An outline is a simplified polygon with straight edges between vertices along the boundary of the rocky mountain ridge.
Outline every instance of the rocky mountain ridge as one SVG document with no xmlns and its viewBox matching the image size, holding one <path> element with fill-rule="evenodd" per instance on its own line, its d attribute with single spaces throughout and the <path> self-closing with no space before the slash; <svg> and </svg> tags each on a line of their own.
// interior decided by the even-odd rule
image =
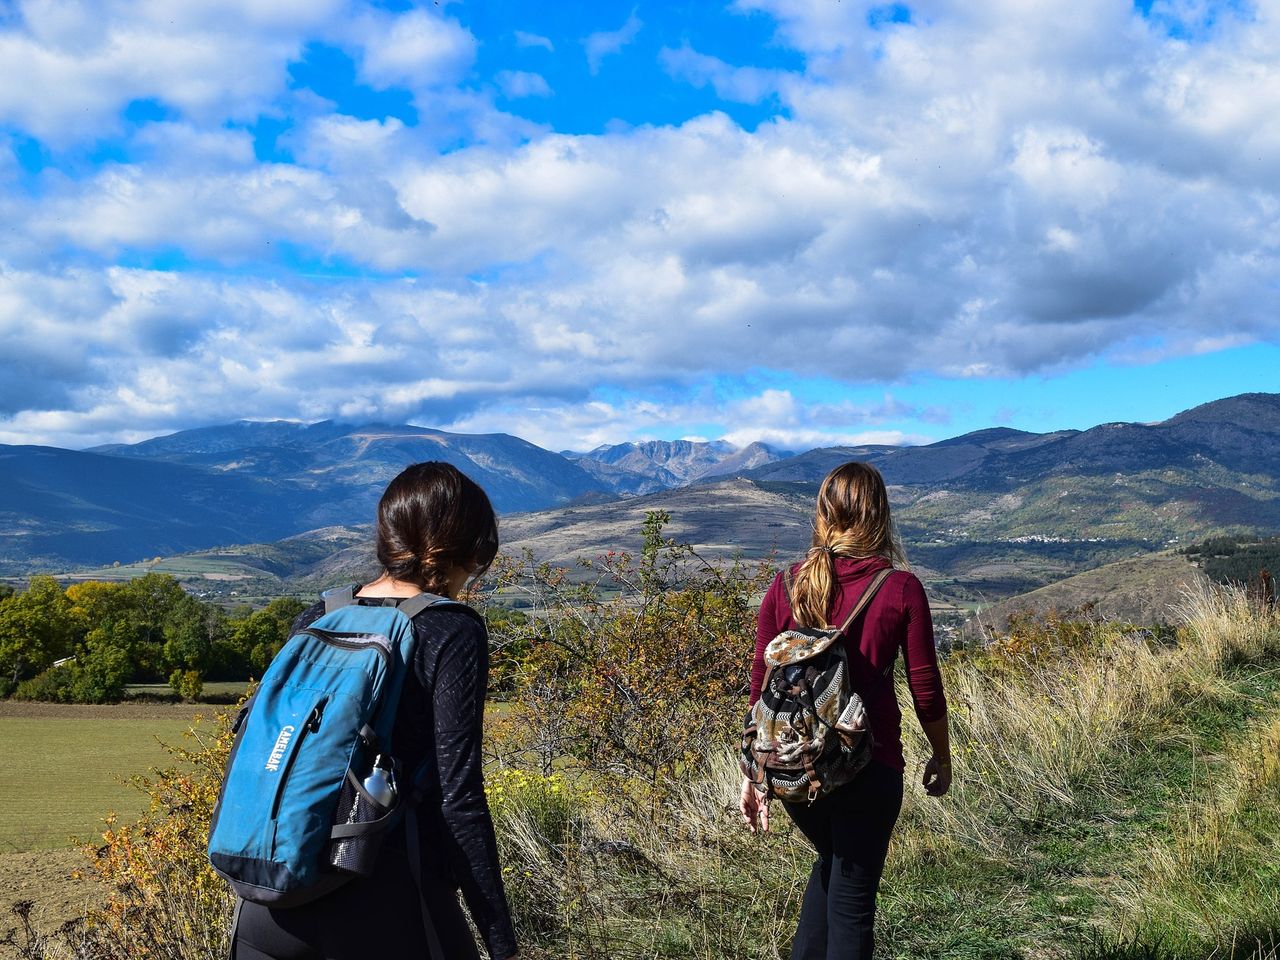
<svg viewBox="0 0 1280 960">
<path fill-rule="evenodd" d="M 1193 537 L 1228 532 L 1270 533 L 1280 529 L 1280 394 L 1248 394 L 1203 405 L 1156 424 L 1118 423 L 1040 434 L 995 427 L 915 448 L 874 445 L 821 448 L 790 456 L 759 443 L 735 450 L 724 444 L 683 441 L 614 445 L 569 458 L 505 434 L 463 435 L 409 425 L 316 423 L 237 423 L 88 451 L 0 445 L 0 574 L 81 567 L 230 545 L 273 542 L 325 527 L 366 523 L 384 484 L 407 463 L 431 458 L 450 461 L 484 485 L 508 523 L 518 526 L 541 512 L 597 508 L 602 524 L 622 492 L 643 496 L 618 507 L 627 515 L 644 508 L 692 510 L 701 543 L 763 550 L 763 540 L 742 533 L 756 518 L 734 513 L 740 497 L 723 495 L 727 476 L 804 505 L 832 466 L 853 458 L 876 463 L 890 485 L 899 527 L 920 561 L 966 590 L 991 589 L 1006 594 L 1064 573 Z M 593 535 L 590 515 L 577 533 L 583 546 L 606 543 L 609 522 Z M 784 550 L 804 534 L 788 529 L 775 543 Z"/>
</svg>

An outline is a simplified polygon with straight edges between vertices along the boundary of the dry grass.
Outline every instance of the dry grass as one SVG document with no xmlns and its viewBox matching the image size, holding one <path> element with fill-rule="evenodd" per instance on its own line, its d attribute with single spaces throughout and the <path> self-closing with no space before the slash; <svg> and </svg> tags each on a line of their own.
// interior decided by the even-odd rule
<svg viewBox="0 0 1280 960">
<path fill-rule="evenodd" d="M 908 736 L 908 790 L 881 901 L 881 950 L 894 957 L 1071 957 L 1087 932 L 1103 938 L 1088 956 L 1102 960 L 1275 960 L 1280 873 L 1273 864 L 1280 835 L 1280 684 L 1267 679 L 1280 665 L 1280 623 L 1230 590 L 1204 590 L 1186 595 L 1176 644 L 1104 623 L 1070 634 L 1071 642 L 954 659 L 945 666 L 956 756 L 956 788 L 943 802 L 925 798 L 913 781 L 924 755 L 919 735 Z M 812 853 L 775 808 L 776 830 L 762 837 L 745 832 L 736 814 L 738 776 L 731 752 L 717 751 L 664 790 L 661 804 L 637 803 L 635 795 L 558 775 L 495 770 L 489 781 L 506 880 L 525 956 L 538 960 L 771 960 L 785 955 Z M 146 930 L 151 938 L 178 938 L 172 917 L 188 931 L 187 945 L 159 956 L 202 957 L 218 945 L 219 899 L 193 903 L 179 881 L 159 891 L 151 919 L 135 917 L 119 929 Z M 1152 759 L 1182 751 L 1195 771 L 1176 783 Z M 173 847 L 197 849 L 195 837 L 159 824 L 151 834 Z M 1136 814 L 1160 829 L 1124 831 L 1119 811 L 1143 806 Z M 48 951 L 30 957 L 115 956 Z M 147 872 L 145 858 L 127 868 Z"/>
<path fill-rule="evenodd" d="M 1118 854 L 1090 849 L 1084 839 L 1070 856 L 1097 860 L 1076 885 L 1107 891 L 1104 896 L 1072 900 L 1066 881 L 1046 893 L 1032 874 L 1077 870 L 1034 851 L 1041 838 L 1067 837 L 1102 811 L 1125 809 L 1148 786 L 1132 779 L 1151 754 L 1194 738 L 1186 719 L 1233 695 L 1231 671 L 1280 659 L 1280 622 L 1255 610 L 1235 591 L 1204 587 L 1184 596 L 1177 642 L 1169 645 L 1114 624 L 1095 624 L 1081 643 L 1024 657 L 958 658 L 945 666 L 956 759 L 956 788 L 943 803 L 927 798 L 910 782 L 926 755 L 918 733 L 908 736 L 908 791 L 887 876 L 882 940 L 890 956 L 1069 956 L 1075 929 L 1162 943 L 1176 929 L 1195 930 L 1199 939 L 1166 956 L 1199 956 L 1200 944 L 1231 957 L 1230 935 L 1265 922 L 1278 885 L 1268 869 L 1279 823 L 1280 719 L 1273 716 L 1239 741 L 1213 789 L 1200 782 L 1167 811 L 1147 811 L 1168 821 L 1168 839 Z M 722 755 L 683 782 L 654 822 L 631 820 L 602 797 L 582 811 L 574 862 L 548 860 L 538 832 L 508 817 L 503 824 L 514 897 L 525 900 L 523 863 L 537 864 L 532 877 L 560 877 L 570 890 L 559 899 L 562 922 L 541 931 L 546 956 L 644 958 L 784 957 L 811 853 L 774 811 L 783 828 L 764 838 L 744 832 L 735 813 L 738 776 L 730 755 Z M 579 854 L 603 843 L 632 851 L 628 869 Z M 599 953 L 567 931 L 589 930 Z M 1085 911 L 1059 921 L 1044 904 L 1055 909 Z M 1236 955 L 1264 956 L 1256 943 Z M 1117 858 L 1128 863 L 1129 875 L 1115 872 Z M 988 914 L 969 910 L 976 900 Z"/>
</svg>

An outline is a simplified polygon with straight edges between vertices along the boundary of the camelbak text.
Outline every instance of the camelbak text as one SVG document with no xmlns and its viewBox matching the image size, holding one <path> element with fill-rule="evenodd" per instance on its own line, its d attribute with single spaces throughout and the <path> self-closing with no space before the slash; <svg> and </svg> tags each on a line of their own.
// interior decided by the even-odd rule
<svg viewBox="0 0 1280 960">
<path fill-rule="evenodd" d="M 265 769 L 269 771 L 274 772 L 278 770 L 286 748 L 296 728 L 290 724 L 282 728 L 270 754 Z"/>
</svg>

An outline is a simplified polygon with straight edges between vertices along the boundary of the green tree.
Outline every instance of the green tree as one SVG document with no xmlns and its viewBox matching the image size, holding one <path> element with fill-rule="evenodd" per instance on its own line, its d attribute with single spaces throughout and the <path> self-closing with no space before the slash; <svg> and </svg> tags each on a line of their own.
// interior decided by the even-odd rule
<svg viewBox="0 0 1280 960">
<path fill-rule="evenodd" d="M 98 626 L 112 624 L 130 616 L 133 599 L 126 583 L 97 581 L 86 581 L 70 585 L 66 590 L 66 594 L 72 605 L 71 615 L 80 622 L 82 630 L 86 633 Z"/>
<path fill-rule="evenodd" d="M 174 632 L 172 628 L 166 636 L 166 627 L 171 627 L 175 617 L 188 601 L 194 601 L 173 577 L 163 574 L 149 573 L 130 581 L 125 586 L 128 615 L 138 628 L 137 662 L 140 674 L 154 680 L 167 679 L 171 665 L 164 648 Z M 180 649 L 186 642 L 183 637 L 174 653 L 186 653 Z"/>
<path fill-rule="evenodd" d="M 237 619 L 231 621 L 227 644 L 238 657 L 242 658 L 246 670 L 256 676 L 260 676 L 288 638 L 292 624 L 299 614 L 306 609 L 306 604 L 294 597 L 282 597 L 273 600 L 260 610 L 247 612 Z"/>
<path fill-rule="evenodd" d="M 196 672 L 202 674 L 207 670 L 211 662 L 212 642 L 209 617 L 205 605 L 198 600 L 183 593 L 182 598 L 173 604 L 162 629 L 164 640 L 163 651 L 163 662 L 167 668 Z"/>
<path fill-rule="evenodd" d="M 308 604 L 296 597 L 287 596 L 273 599 L 262 610 L 277 620 L 287 630 L 301 613 L 308 608 Z"/>
<path fill-rule="evenodd" d="M 230 644 L 239 654 L 245 667 L 256 676 L 260 676 L 282 642 L 281 632 L 278 621 L 262 610 L 251 613 L 238 621 L 234 621 L 230 636 Z"/>
<path fill-rule="evenodd" d="M 68 655 L 75 632 L 75 624 L 71 614 L 71 602 L 55 579 L 48 576 L 34 576 L 31 580 L 27 590 L 0 602 L 0 671 L 15 684 L 25 675 L 41 672 L 56 660 Z"/>
<path fill-rule="evenodd" d="M 87 635 L 77 659 L 84 671 L 75 691 L 77 700 L 97 703 L 118 701 L 123 696 L 124 690 L 135 669 L 135 657 L 138 640 L 137 626 L 125 618 L 95 627 Z"/>
</svg>

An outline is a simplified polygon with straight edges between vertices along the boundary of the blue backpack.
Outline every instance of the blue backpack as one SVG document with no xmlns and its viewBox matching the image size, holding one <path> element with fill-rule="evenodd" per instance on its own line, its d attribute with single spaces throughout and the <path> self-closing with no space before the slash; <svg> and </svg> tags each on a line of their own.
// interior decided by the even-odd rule
<svg viewBox="0 0 1280 960">
<path fill-rule="evenodd" d="M 208 851 L 212 868 L 229 882 L 237 897 L 236 919 L 243 900 L 280 908 L 311 902 L 353 878 L 372 873 L 381 841 L 390 827 L 404 820 L 409 851 L 417 850 L 417 819 L 413 809 L 421 798 L 423 770 L 404 771 L 394 756 L 391 738 L 405 678 L 414 659 L 415 639 L 411 618 L 429 607 L 465 605 L 426 593 L 404 600 L 398 607 L 357 605 L 353 600 L 354 586 L 324 593 L 326 613 L 292 636 L 271 663 L 253 697 L 239 710 L 224 782 L 212 817 Z M 433 955 L 439 956 L 439 943 L 424 906 L 424 918 Z M 419 857 L 408 857 L 421 891 Z"/>
</svg>

